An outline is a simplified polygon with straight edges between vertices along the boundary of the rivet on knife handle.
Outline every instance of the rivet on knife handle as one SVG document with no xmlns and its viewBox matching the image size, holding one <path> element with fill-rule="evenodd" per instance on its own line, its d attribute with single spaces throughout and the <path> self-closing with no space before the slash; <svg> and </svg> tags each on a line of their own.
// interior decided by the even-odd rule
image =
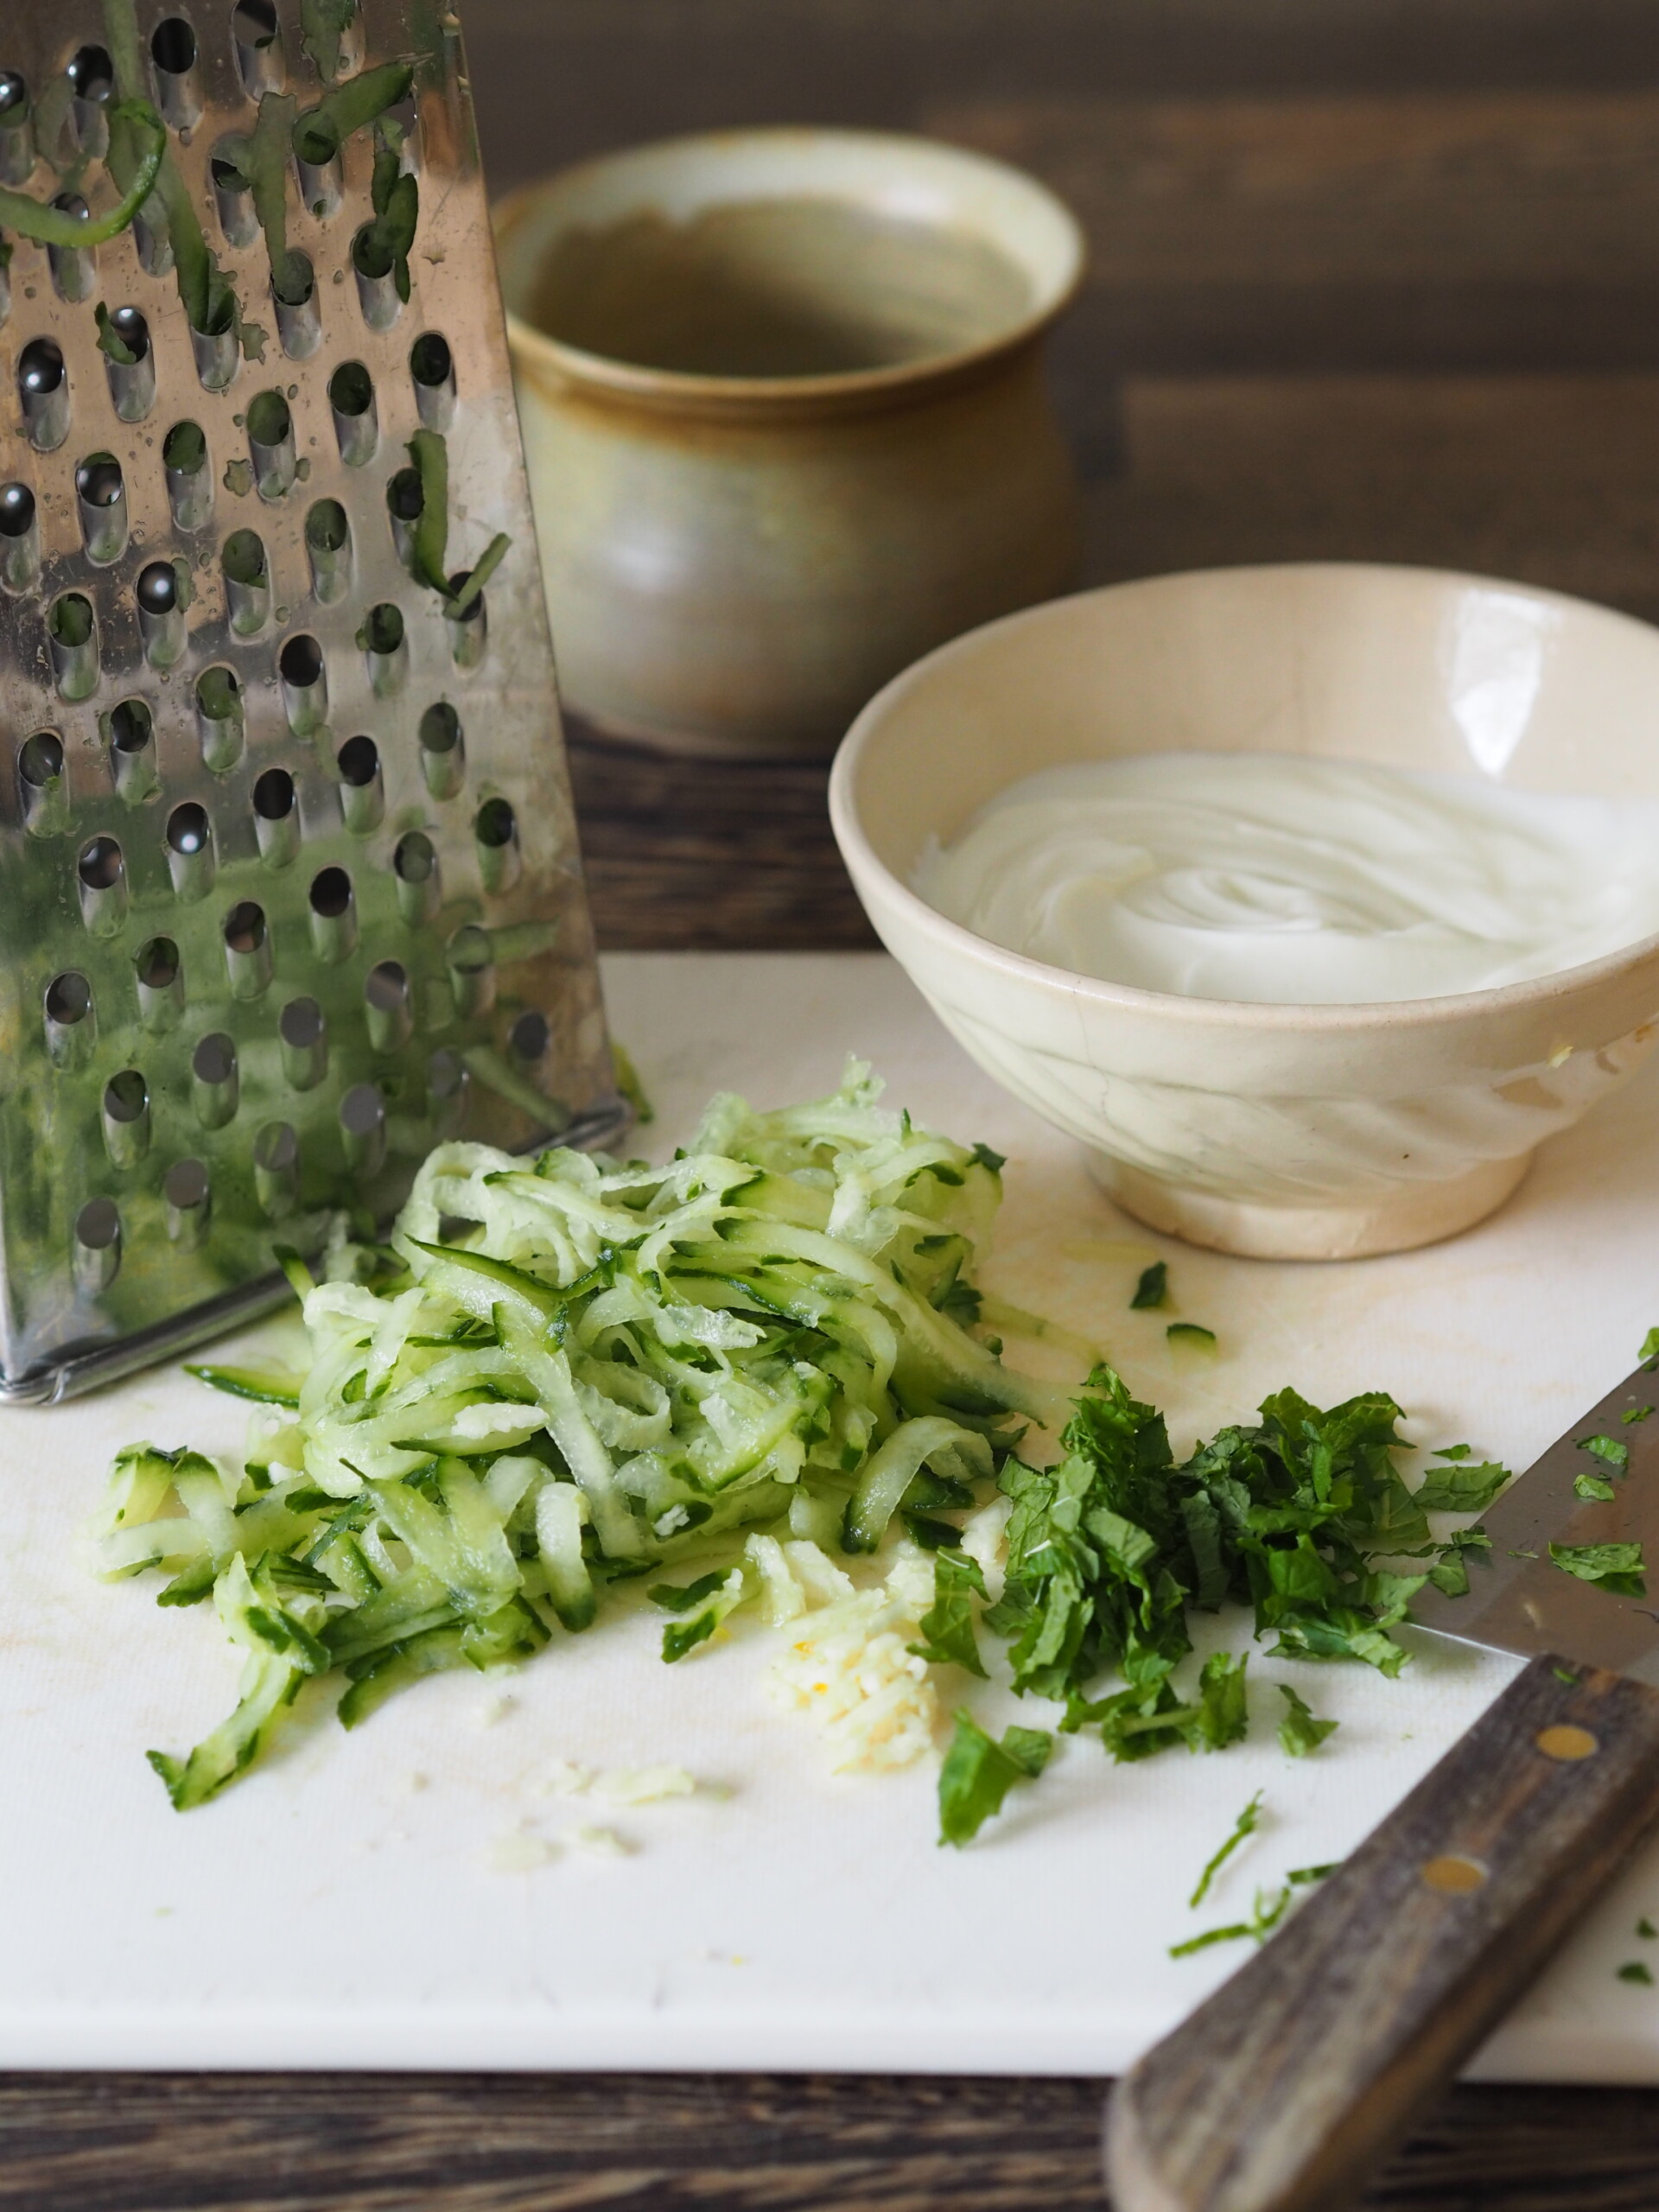
<svg viewBox="0 0 1659 2212">
<path fill-rule="evenodd" d="M 1531 1982 L 1607 1879 L 1659 1822 L 1659 1692 L 1612 1672 L 1572 1670 L 1548 1656 L 1537 1659 L 1273 1941 L 1118 2084 L 1107 2113 L 1107 2172 L 1114 2212 L 1335 2212 Z"/>
</svg>

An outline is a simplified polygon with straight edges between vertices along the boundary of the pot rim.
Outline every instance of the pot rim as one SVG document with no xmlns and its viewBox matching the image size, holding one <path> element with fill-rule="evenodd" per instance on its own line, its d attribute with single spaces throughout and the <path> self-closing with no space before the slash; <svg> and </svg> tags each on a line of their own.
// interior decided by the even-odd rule
<svg viewBox="0 0 1659 2212">
<path fill-rule="evenodd" d="M 969 378 L 1036 340 L 1068 306 L 1083 282 L 1088 250 L 1080 223 L 1062 200 L 1039 180 L 1011 164 L 920 134 L 782 126 L 685 134 L 603 155 L 515 188 L 495 205 L 493 219 L 499 257 L 515 233 L 549 198 L 649 156 L 762 148 L 806 149 L 824 143 L 855 149 L 866 159 L 914 162 L 918 155 L 1012 187 L 1048 220 L 1062 243 L 1060 269 L 1046 282 L 1029 263 L 1020 264 L 1033 286 L 1034 302 L 1018 319 L 973 344 L 877 367 L 804 376 L 732 376 L 664 369 L 599 354 L 550 335 L 518 315 L 503 293 L 510 348 L 521 366 L 612 400 L 690 411 L 787 413 L 839 410 L 921 397 L 941 386 Z"/>
</svg>

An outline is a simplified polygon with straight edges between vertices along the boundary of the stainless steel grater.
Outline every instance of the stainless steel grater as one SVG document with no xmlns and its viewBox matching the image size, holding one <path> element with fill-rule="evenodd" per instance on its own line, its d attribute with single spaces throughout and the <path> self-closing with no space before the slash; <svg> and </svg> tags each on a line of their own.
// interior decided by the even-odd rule
<svg viewBox="0 0 1659 2212">
<path fill-rule="evenodd" d="M 470 92 L 455 16 L 426 0 L 6 0 L 0 10 L 0 184 L 61 208 L 88 231 L 142 188 L 137 221 L 98 245 L 32 242 L 1 202 L 0 669 L 0 1396 L 47 1402 L 105 1381 L 249 1317 L 283 1294 L 272 1245 L 315 1250 L 338 1208 L 386 1219 L 432 1143 L 461 1134 L 517 1150 L 549 1135 L 595 1142 L 622 1128 L 583 890 Z M 224 283 L 194 248 L 193 212 Z"/>
</svg>

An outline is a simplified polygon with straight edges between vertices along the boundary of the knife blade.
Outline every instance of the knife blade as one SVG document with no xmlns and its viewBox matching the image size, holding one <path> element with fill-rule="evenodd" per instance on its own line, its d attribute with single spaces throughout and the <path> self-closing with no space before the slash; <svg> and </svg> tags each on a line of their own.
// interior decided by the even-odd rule
<svg viewBox="0 0 1659 2212">
<path fill-rule="evenodd" d="M 1257 1955 L 1130 2070 L 1111 2096 L 1105 2163 L 1114 2212 L 1335 2212 L 1537 1974 L 1602 1888 L 1659 1826 L 1659 1597 L 1621 1594 L 1564 1570 L 1549 1548 L 1639 1543 L 1659 1579 L 1659 1373 L 1644 1364 L 1574 1423 L 1481 1517 L 1491 1549 L 1465 1551 L 1471 1588 L 1455 1598 L 1429 1585 L 1411 1601 L 1411 1622 L 1433 1634 L 1524 1656 L 1530 1662 L 1483 1717 Z M 1594 1436 L 1626 1446 L 1623 1471 L 1586 1447 Z M 1585 1474 L 1611 1485 L 1611 1499 L 1578 1493 Z"/>
<path fill-rule="evenodd" d="M 1491 1554 L 1466 1551 L 1471 1587 L 1467 1596 L 1449 1597 L 1430 1586 L 1411 1601 L 1413 1624 L 1453 1639 L 1529 1656 L 1548 1651 L 1659 1685 L 1659 1599 L 1621 1597 L 1571 1575 L 1551 1560 L 1549 1548 L 1638 1541 L 1659 1573 L 1659 1376 L 1645 1363 L 1579 1420 L 1503 1493 L 1479 1521 L 1492 1541 Z M 1586 1440 L 1599 1434 L 1624 1445 L 1630 1457 L 1622 1476 L 1585 1448 Z M 1573 1484 L 1584 1474 L 1611 1480 L 1614 1497 L 1605 1502 L 1580 1498 Z M 1625 1420 L 1645 1408 L 1643 1419 Z"/>
</svg>

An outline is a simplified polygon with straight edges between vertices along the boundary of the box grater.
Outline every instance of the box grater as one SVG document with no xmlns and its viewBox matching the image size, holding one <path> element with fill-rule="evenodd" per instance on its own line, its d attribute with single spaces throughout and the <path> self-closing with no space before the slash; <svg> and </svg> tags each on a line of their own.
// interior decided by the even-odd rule
<svg viewBox="0 0 1659 2212">
<path fill-rule="evenodd" d="M 92 1387 L 249 1317 L 283 1294 L 273 1245 L 316 1251 L 340 1208 L 385 1222 L 433 1142 L 460 1135 L 518 1150 L 548 1136 L 597 1142 L 622 1128 L 582 885 L 472 105 L 456 17 L 424 0 L 7 0 L 0 11 L 0 183 L 69 217 L 54 242 L 0 200 L 0 373 L 5 385 L 0 474 L 0 1396 L 40 1402 Z M 141 192 L 136 219 L 104 239 L 106 219 Z"/>
</svg>

